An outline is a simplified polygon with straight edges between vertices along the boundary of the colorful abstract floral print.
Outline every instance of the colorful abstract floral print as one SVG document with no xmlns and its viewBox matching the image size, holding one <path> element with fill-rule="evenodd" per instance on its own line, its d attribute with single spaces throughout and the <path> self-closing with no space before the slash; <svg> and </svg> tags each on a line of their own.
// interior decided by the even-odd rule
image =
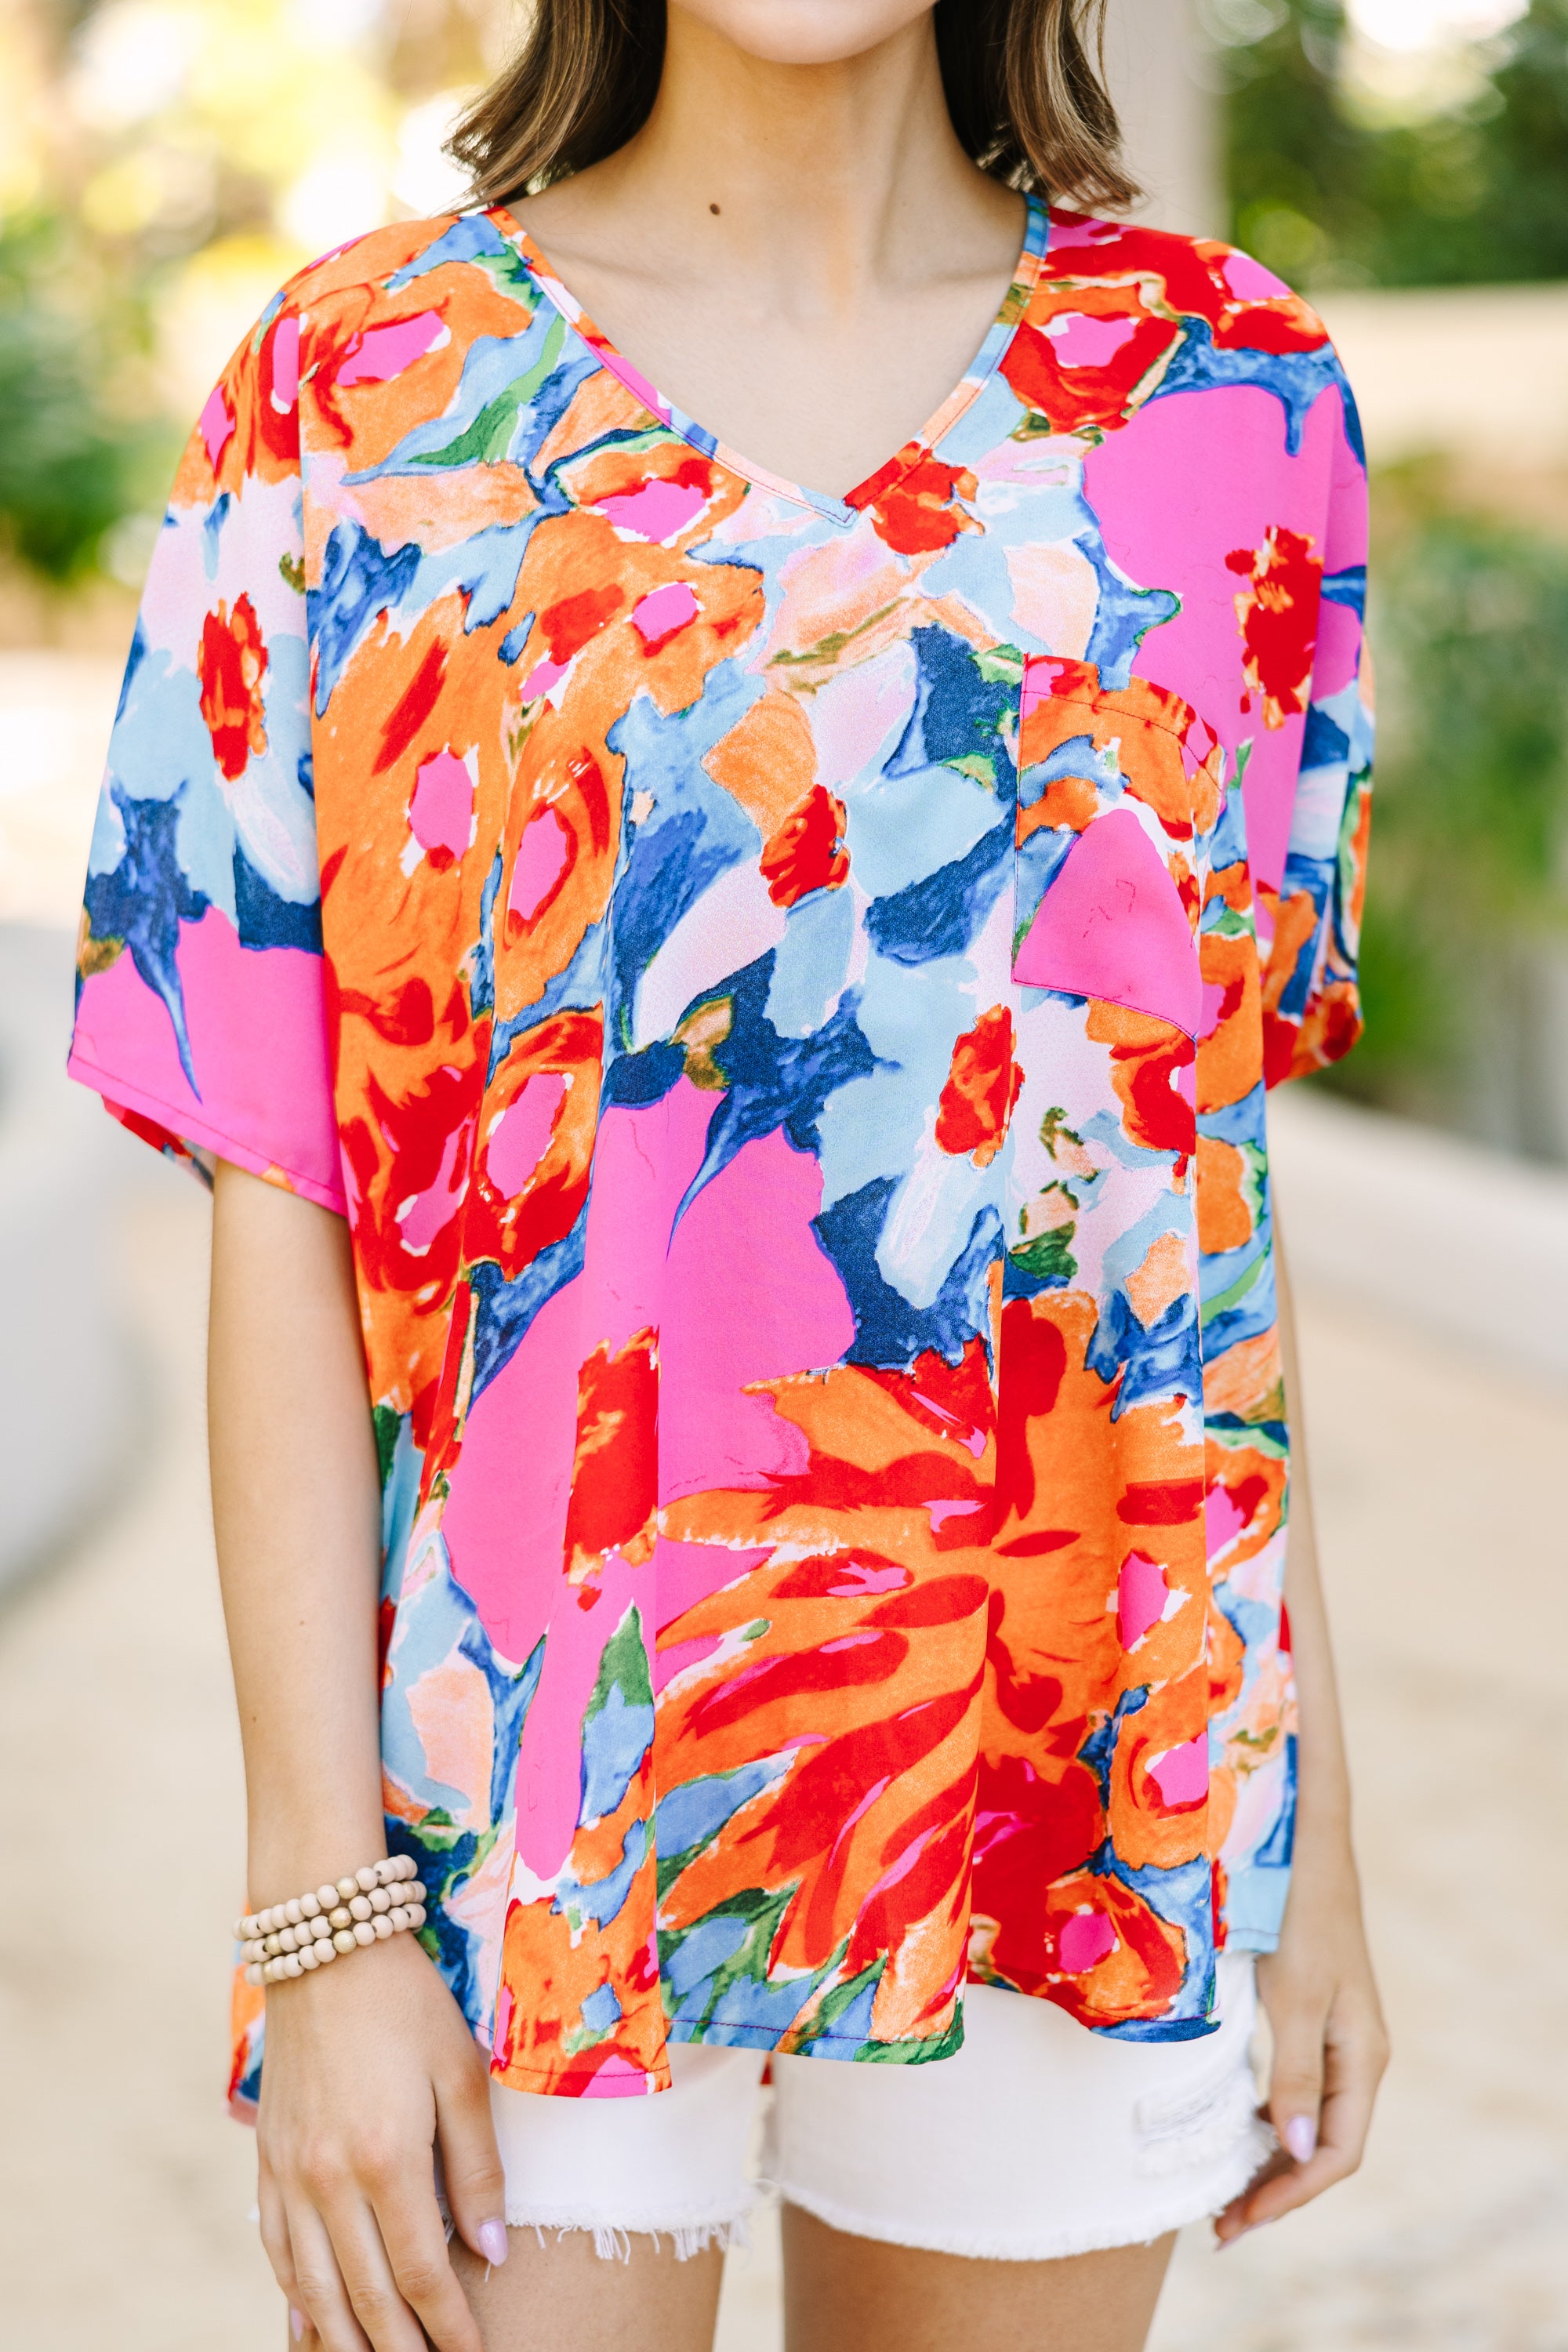
<svg viewBox="0 0 1568 2352">
<path fill-rule="evenodd" d="M 576 2095 L 658 2090 L 673 2040 L 891 2062 L 938 2059 L 958 2043 L 966 1980 L 1049 1999 L 1101 2033 L 1163 2041 L 1208 2032 L 1215 1941 L 1268 1948 L 1284 1899 L 1292 1824 L 1291 1683 L 1279 1604 L 1288 1464 L 1272 1270 L 1264 1087 L 1352 1044 L 1369 724 L 1359 685 L 1364 474 L 1352 404 L 1320 324 L 1279 281 L 1230 248 L 1032 208 L 1016 279 L 973 370 L 925 431 L 844 500 L 775 479 L 667 405 L 594 328 L 503 209 L 386 227 L 310 267 L 271 303 L 206 404 L 180 470 L 131 656 L 90 863 L 73 1069 L 165 1152 L 225 1158 L 350 1220 L 385 1489 L 384 1751 L 388 1833 L 434 1890 L 425 1940 L 505 2083 Z M 235 2098 L 255 2094 L 259 1998 L 239 1990 Z"/>
</svg>

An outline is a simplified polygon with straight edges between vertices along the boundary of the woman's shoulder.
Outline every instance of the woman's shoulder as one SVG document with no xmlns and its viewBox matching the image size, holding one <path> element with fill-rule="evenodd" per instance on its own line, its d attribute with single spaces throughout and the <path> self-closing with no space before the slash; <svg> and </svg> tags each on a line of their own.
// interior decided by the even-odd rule
<svg viewBox="0 0 1568 2352">
<path fill-rule="evenodd" d="M 1134 221 L 1083 215 L 1052 208 L 1051 233 L 1040 287 L 1047 300 L 1058 300 L 1064 289 L 1088 285 L 1123 289 L 1129 305 L 1165 310 L 1176 317 L 1200 317 L 1228 339 L 1247 342 L 1261 335 L 1276 348 L 1287 333 L 1292 345 L 1305 349 L 1328 343 L 1328 332 L 1317 312 L 1296 289 L 1246 250 L 1224 239 L 1170 230 Z"/>
<path fill-rule="evenodd" d="M 1349 385 L 1322 320 L 1300 294 L 1258 259 L 1229 241 L 1052 208 L 1048 245 L 1004 372 L 1022 396 L 1058 430 L 1113 430 L 1127 425 L 1163 393 L 1264 391 L 1283 403 L 1289 421 L 1287 454 L 1295 455 L 1305 419 L 1325 390 L 1337 389 L 1357 445 Z M 1218 399 L 1211 406 L 1215 432 L 1228 436 L 1236 427 L 1235 400 Z"/>
<path fill-rule="evenodd" d="M 294 273 L 272 299 L 263 320 L 281 312 L 312 314 L 342 296 L 399 292 L 442 267 L 489 262 L 493 268 L 515 257 L 490 210 L 478 206 L 386 223 L 363 232 L 328 250 Z"/>
</svg>

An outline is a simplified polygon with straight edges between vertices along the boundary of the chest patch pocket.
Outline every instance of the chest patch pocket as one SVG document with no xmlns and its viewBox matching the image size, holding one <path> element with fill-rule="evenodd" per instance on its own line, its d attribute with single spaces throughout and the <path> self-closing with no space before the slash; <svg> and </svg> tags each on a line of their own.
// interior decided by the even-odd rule
<svg viewBox="0 0 1568 2352">
<path fill-rule="evenodd" d="M 1102 689 L 1093 666 L 1047 657 L 1026 665 L 1021 713 L 1013 974 L 1016 982 L 1112 1002 L 1165 1021 L 1195 1038 L 1202 1020 L 1202 988 L 1195 935 L 1202 881 L 1197 869 L 1197 843 L 1213 826 L 1223 801 L 1223 751 L 1200 718 L 1184 700 L 1139 678 L 1121 688 Z"/>
</svg>

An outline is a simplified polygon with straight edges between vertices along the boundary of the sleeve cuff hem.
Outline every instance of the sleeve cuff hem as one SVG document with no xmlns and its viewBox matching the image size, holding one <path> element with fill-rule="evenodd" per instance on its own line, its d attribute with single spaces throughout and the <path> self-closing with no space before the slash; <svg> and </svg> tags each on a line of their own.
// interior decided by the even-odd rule
<svg viewBox="0 0 1568 2352">
<path fill-rule="evenodd" d="M 342 1185 L 324 1182 L 265 1156 L 237 1139 L 107 1071 L 101 1070 L 78 1047 L 73 1047 L 67 1062 L 68 1076 L 100 1094 L 110 1106 L 119 1106 L 163 1128 L 174 1139 L 195 1143 L 246 1171 L 346 1218 L 349 1205 Z"/>
</svg>

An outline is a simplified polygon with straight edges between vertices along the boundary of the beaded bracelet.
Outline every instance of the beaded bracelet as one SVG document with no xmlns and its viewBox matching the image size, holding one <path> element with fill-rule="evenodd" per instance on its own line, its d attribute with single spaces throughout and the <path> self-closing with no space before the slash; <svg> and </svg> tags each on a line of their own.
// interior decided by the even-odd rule
<svg viewBox="0 0 1568 2352">
<path fill-rule="evenodd" d="M 416 1864 L 406 1856 L 393 1856 L 284 1903 L 239 1918 L 234 1933 L 242 1945 L 247 1981 L 260 1986 L 309 1973 L 357 1948 L 425 1925 L 425 1886 L 416 1879 Z"/>
</svg>

